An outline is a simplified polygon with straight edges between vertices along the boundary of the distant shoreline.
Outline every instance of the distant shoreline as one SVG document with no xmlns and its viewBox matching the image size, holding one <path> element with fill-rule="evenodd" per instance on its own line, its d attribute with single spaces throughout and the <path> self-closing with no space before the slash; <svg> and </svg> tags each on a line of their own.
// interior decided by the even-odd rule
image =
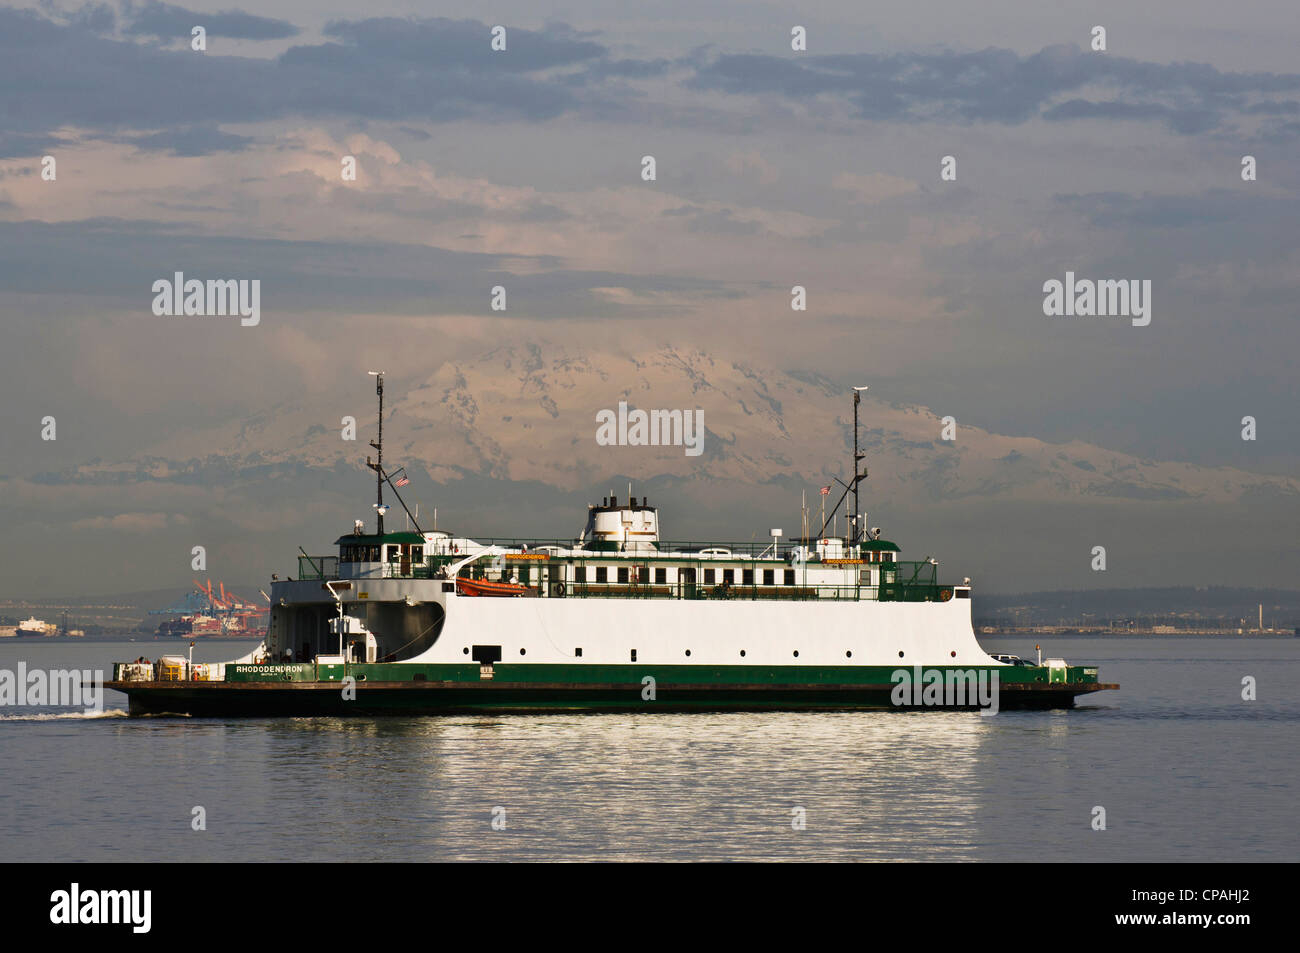
<svg viewBox="0 0 1300 953">
<path fill-rule="evenodd" d="M 265 635 L 244 636 L 199 637 L 195 638 L 151 635 L 147 634 L 132 635 L 125 634 L 102 634 L 79 636 L 16 636 L 0 637 L 0 645 L 11 643 L 29 644 L 36 643 L 133 642 L 152 642 L 182 644 L 193 641 L 199 644 L 222 642 L 260 642 Z"/>
</svg>

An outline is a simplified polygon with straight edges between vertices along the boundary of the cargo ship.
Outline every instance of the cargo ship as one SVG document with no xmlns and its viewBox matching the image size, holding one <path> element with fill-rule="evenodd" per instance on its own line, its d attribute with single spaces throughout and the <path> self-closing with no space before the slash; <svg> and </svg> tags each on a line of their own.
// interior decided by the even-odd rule
<svg viewBox="0 0 1300 953">
<path fill-rule="evenodd" d="M 130 713 L 211 716 L 421 715 L 483 712 L 771 710 L 1070 708 L 1082 696 L 1120 686 L 1100 682 L 1096 667 L 993 657 L 980 648 L 971 625 L 971 582 L 941 583 L 935 559 L 903 560 L 900 546 L 861 524 L 858 494 L 867 475 L 857 441 L 860 394 L 854 391 L 854 468 L 832 513 L 852 497 L 844 535 L 827 535 L 829 516 L 816 534 L 771 530 L 765 543 L 674 542 L 661 538 L 659 512 L 645 497 L 609 495 L 588 508 L 582 535 L 566 539 L 485 538 L 421 528 L 398 491 L 410 480 L 385 469 L 383 458 L 383 375 L 377 374 L 379 421 L 376 461 L 365 461 L 377 480 L 373 533 L 358 519 L 325 556 L 300 552 L 295 575 L 271 581 L 271 614 L 266 638 L 249 655 L 221 664 L 119 662 L 107 687 L 127 694 Z M 385 531 L 385 487 L 401 504 L 414 529 Z"/>
<path fill-rule="evenodd" d="M 155 633 L 156 636 L 171 638 L 217 637 L 224 635 L 222 621 L 212 616 L 199 613 L 182 615 L 178 618 L 165 620 L 160 623 Z"/>
</svg>

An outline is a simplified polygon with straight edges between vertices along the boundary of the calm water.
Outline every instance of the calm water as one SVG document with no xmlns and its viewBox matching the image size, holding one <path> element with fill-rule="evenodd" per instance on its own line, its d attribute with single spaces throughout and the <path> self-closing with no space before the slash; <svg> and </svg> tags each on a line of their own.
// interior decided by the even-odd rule
<svg viewBox="0 0 1300 953">
<path fill-rule="evenodd" d="M 1300 639 L 1096 639 L 1041 640 L 1045 654 L 1102 665 L 1101 679 L 1124 686 L 1073 711 L 1037 713 L 878 713 L 524 716 L 367 720 L 301 719 L 232 721 L 124 718 L 125 697 L 110 692 L 102 717 L 0 708 L 0 860 L 573 860 L 596 859 L 1206 861 L 1293 860 L 1300 851 L 1300 825 L 1295 824 L 1296 742 L 1300 718 Z M 112 661 L 162 653 L 162 643 L 10 643 L 0 644 L 0 668 L 104 668 Z M 251 644 L 225 642 L 196 648 L 196 662 L 237 657 Z M 1031 656 L 1034 639 L 982 639 L 987 649 Z M 1258 681 L 1258 701 L 1241 701 L 1241 679 L 1250 674 Z M 207 831 L 190 830 L 194 806 L 206 808 Z M 1107 831 L 1089 827 L 1097 804 L 1107 811 Z M 804 808 L 806 829 L 792 830 L 794 808 Z M 505 830 L 492 829 L 492 811 L 504 807 Z"/>
</svg>

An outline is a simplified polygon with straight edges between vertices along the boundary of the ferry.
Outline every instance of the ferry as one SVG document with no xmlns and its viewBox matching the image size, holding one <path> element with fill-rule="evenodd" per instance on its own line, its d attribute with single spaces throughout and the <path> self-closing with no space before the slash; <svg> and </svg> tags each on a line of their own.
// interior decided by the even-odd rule
<svg viewBox="0 0 1300 953">
<path fill-rule="evenodd" d="M 991 656 L 979 646 L 971 625 L 971 582 L 941 583 L 936 559 L 904 560 L 899 545 L 860 524 L 858 494 L 867 472 L 857 443 L 859 394 L 855 389 L 853 470 L 833 513 L 853 495 L 844 536 L 827 535 L 829 516 L 816 534 L 770 531 L 763 543 L 676 542 L 661 538 L 659 511 L 646 497 L 609 495 L 588 508 L 582 535 L 566 539 L 486 538 L 421 528 L 398 491 L 408 481 L 383 463 L 383 375 L 376 373 L 380 415 L 376 461 L 366 461 L 377 477 L 373 533 L 358 519 L 325 556 L 300 551 L 295 575 L 271 581 L 271 614 L 266 638 L 246 656 L 225 663 L 193 664 L 183 658 L 117 663 L 107 687 L 127 694 L 132 715 L 257 716 L 437 715 L 481 712 L 952 709 L 1071 708 L 1078 697 L 1120 686 L 1099 681 L 1097 667 Z M 386 531 L 385 487 L 398 499 L 413 529 Z"/>
</svg>

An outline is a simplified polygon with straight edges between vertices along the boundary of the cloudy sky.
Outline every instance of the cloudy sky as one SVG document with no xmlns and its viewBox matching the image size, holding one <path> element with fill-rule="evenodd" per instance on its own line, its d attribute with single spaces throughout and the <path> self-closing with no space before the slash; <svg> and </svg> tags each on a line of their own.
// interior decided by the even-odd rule
<svg viewBox="0 0 1300 953">
<path fill-rule="evenodd" d="M 250 6 L 46 2 L 0 6 L 0 511 L 11 543 L 1 595 L 185 584 L 189 566 L 172 558 L 188 537 L 224 535 L 247 580 L 278 564 L 262 538 L 241 551 L 226 521 L 246 497 L 87 481 L 76 474 L 93 461 L 131 463 L 171 441 L 294 406 L 320 406 L 322 426 L 336 427 L 340 412 L 368 414 L 366 369 L 384 367 L 396 393 L 504 341 L 545 340 L 576 351 L 631 355 L 678 347 L 846 385 L 868 380 L 874 394 L 993 433 L 1062 444 L 1078 441 L 1135 457 L 1289 477 L 1300 463 L 1296 375 L 1300 161 L 1300 68 L 1292 3 L 920 2 L 896 5 L 681 2 L 634 4 L 496 2 L 487 21 L 480 5 L 269 1 Z M 151 284 L 178 271 L 192 277 L 260 279 L 262 323 L 248 328 L 227 317 L 155 317 Z M 1066 275 L 1152 282 L 1151 325 L 1114 317 L 1045 317 L 1042 284 Z M 1246 564 L 1233 582 L 1294 577 L 1293 539 L 1300 508 L 1290 496 L 1270 520 L 1287 531 L 1263 546 L 1224 510 L 1216 525 L 1234 554 L 1262 553 L 1269 566 Z M 66 584 L 50 581 L 30 555 L 65 559 L 72 536 L 104 567 Z M 1196 563 L 1172 561 L 1162 583 L 1183 580 Z M 280 548 L 302 542 L 306 521 L 272 540 Z M 1075 588 L 1087 583 L 1062 571 L 1035 581 Z M 494 285 L 509 291 L 505 314 L 488 307 Z M 791 286 L 807 288 L 807 311 L 791 311 Z M 1258 440 L 1240 439 L 1245 415 L 1258 419 Z M 941 180 L 941 157 L 956 157 L 956 181 Z M 1042 515 L 1026 511 L 1015 526 L 1023 538 Z M 493 26 L 506 27 L 506 51 L 490 49 Z M 345 155 L 357 157 L 356 182 L 339 175 Z M 791 50 L 793 26 L 806 28 L 807 51 Z M 43 417 L 57 419 L 57 440 L 41 440 Z M 691 394 L 661 394 L 662 406 L 686 406 Z M 1090 49 L 1095 25 L 1106 28 L 1106 51 Z M 656 180 L 642 180 L 642 156 L 656 158 Z M 191 49 L 193 27 L 206 29 L 206 51 Z M 55 157 L 56 179 L 42 178 L 42 156 Z M 1257 179 L 1242 181 L 1245 155 L 1254 156 Z"/>
</svg>

